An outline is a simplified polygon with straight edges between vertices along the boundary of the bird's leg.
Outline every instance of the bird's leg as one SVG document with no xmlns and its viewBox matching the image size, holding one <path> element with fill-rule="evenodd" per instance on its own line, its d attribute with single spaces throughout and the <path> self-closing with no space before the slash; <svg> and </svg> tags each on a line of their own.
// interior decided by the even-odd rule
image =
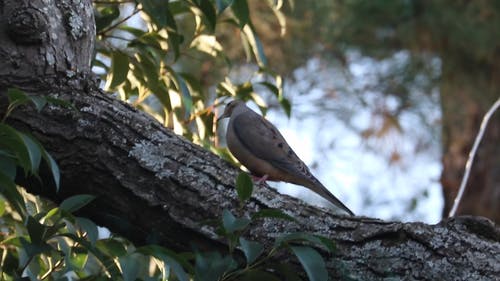
<svg viewBox="0 0 500 281">
<path fill-rule="evenodd" d="M 255 184 L 258 185 L 264 182 L 265 183 L 268 178 L 268 176 L 266 173 L 265 175 L 261 177 L 253 176 L 252 174 L 252 179 L 253 179 Z"/>
</svg>

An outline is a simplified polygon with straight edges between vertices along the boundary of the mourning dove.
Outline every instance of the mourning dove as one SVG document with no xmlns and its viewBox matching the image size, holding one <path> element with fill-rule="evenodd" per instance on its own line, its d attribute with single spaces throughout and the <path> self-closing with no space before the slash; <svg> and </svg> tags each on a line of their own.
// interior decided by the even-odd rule
<svg viewBox="0 0 500 281">
<path fill-rule="evenodd" d="M 338 199 L 317 179 L 313 176 L 308 168 L 305 164 L 290 147 L 276 127 L 261 116 L 246 106 L 244 102 L 239 100 L 234 100 L 228 104 L 219 119 L 230 117 L 226 135 L 226 139 L 227 145 L 230 151 L 239 161 L 243 165 L 254 175 L 261 178 L 263 180 L 282 181 L 300 185 L 308 188 L 354 217 L 354 213 L 350 210 Z"/>
</svg>

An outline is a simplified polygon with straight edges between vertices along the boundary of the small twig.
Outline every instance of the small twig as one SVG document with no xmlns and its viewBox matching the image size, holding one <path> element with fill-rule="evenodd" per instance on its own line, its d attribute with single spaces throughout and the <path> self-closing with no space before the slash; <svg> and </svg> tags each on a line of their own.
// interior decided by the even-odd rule
<svg viewBox="0 0 500 281">
<path fill-rule="evenodd" d="M 131 14 L 124 18 L 120 20 L 116 23 L 101 31 L 98 35 L 102 36 L 104 35 L 111 30 L 115 29 L 118 26 L 125 22 L 129 19 L 135 15 L 142 10 L 136 8 Z"/>
<path fill-rule="evenodd" d="M 190 115 L 189 119 L 182 121 L 183 124 L 187 124 L 195 120 L 195 118 L 203 115 L 208 114 L 213 111 L 214 111 L 216 107 L 218 107 L 224 103 L 222 102 L 216 101 L 211 105 L 201 110 Z"/>
<path fill-rule="evenodd" d="M 490 118 L 493 114 L 500 106 L 500 97 L 492 106 L 485 115 L 482 121 L 478 135 L 476 137 L 473 147 L 470 152 L 466 163 L 464 176 L 461 183 L 458 193 L 454 201 L 453 207 L 449 213 L 448 217 L 454 217 L 457 210 L 464 192 L 466 185 L 471 169 L 473 161 L 479 145 L 482 139 L 488 123 Z"/>
<path fill-rule="evenodd" d="M 222 277 L 222 280 L 228 280 L 245 272 L 256 268 L 274 256 L 278 249 L 273 247 L 267 255 L 260 259 L 249 265 L 247 264 L 245 268 L 233 271 L 228 273 Z"/>
<path fill-rule="evenodd" d="M 54 272 L 63 265 L 64 265 L 63 260 L 64 262 L 64 258 L 62 258 L 58 260 L 53 266 L 51 264 L 49 270 L 43 275 L 40 278 L 40 280 L 45 280 L 47 278 Z"/>
</svg>

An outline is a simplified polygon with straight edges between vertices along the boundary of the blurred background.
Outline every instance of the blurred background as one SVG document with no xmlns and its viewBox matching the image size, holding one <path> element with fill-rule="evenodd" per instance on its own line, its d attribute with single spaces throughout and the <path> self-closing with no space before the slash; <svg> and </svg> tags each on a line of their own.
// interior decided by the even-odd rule
<svg viewBox="0 0 500 281">
<path fill-rule="evenodd" d="M 151 114 L 176 132 L 231 161 L 235 161 L 224 147 L 224 123 L 216 125 L 214 121 L 226 102 L 235 98 L 241 99 L 276 125 L 294 149 L 323 183 L 357 214 L 385 219 L 437 223 L 449 212 L 462 178 L 466 161 L 484 115 L 500 94 L 500 1 L 345 1 L 319 0 L 314 1 L 141 1 L 134 3 L 95 0 L 98 41 L 94 70 L 103 77 L 103 86 L 124 100 Z M 490 123 L 476 157 L 459 214 L 482 215 L 498 222 L 500 218 L 500 114 L 496 113 Z M 326 206 L 325 201 L 303 188 L 288 184 L 270 183 L 273 187 L 317 205 Z"/>
<path fill-rule="evenodd" d="M 239 98 L 277 126 L 293 148 L 327 188 L 357 214 L 381 219 L 437 223 L 448 215 L 463 177 L 467 159 L 486 113 L 494 103 L 500 105 L 500 1 L 480 0 L 383 0 L 317 0 L 313 1 L 269 0 L 93 0 L 96 28 L 96 46 L 92 66 L 106 92 L 149 114 L 175 133 L 239 166 L 226 147 L 224 134 L 227 122 L 215 122 L 227 102 Z M 271 280 L 284 276 L 300 279 L 295 268 L 286 263 L 275 264 L 268 258 L 289 251 L 298 257 L 308 273 L 324 276 L 310 279 L 327 280 L 325 263 L 310 243 L 321 239 L 321 248 L 333 248 L 333 241 L 308 233 L 281 233 L 272 249 L 256 241 L 237 239 L 248 233 L 247 214 L 238 219 L 227 209 L 217 218 L 196 222 L 208 233 L 217 224 L 217 244 L 213 249 L 222 250 L 220 241 L 228 242 L 228 251 L 216 252 L 197 246 L 199 238 L 191 238 L 189 251 L 173 237 L 163 242 L 173 249 L 159 247 L 155 228 L 149 233 L 135 228 L 131 218 L 102 213 L 122 234 L 144 235 L 149 246 L 138 245 L 73 213 L 93 200 L 94 196 L 83 194 L 68 198 L 59 205 L 31 194 L 14 183 L 19 166 L 36 179 L 41 158 L 48 163 L 57 183 L 60 175 L 56 163 L 35 139 L 2 123 L 3 145 L 0 150 L 0 182 L 0 280 L 64 280 L 68 279 L 127 280 L 158 280 L 210 278 L 254 280 L 256 275 Z M 483 216 L 500 223 L 500 113 L 496 112 L 489 122 L 473 163 L 458 215 Z M 17 89 L 8 89 L 9 111 L 32 100 L 40 110 L 45 104 L 70 105 L 61 100 L 28 95 Z M 77 32 L 81 26 L 71 9 L 85 5 L 86 1 L 56 1 L 63 17 L 49 19 L 50 25 L 62 19 L 66 28 Z M 274 188 L 318 206 L 330 206 L 326 201 L 305 188 L 283 183 L 269 183 Z M 0 10 L 26 6 L 13 1 L 0 1 Z M 472 231 L 479 233 L 488 224 L 476 219 L 477 224 Z M 355 279 L 340 263 L 339 275 Z M 249 260 L 243 265 L 241 258 L 237 248 L 241 248 Z"/>
</svg>

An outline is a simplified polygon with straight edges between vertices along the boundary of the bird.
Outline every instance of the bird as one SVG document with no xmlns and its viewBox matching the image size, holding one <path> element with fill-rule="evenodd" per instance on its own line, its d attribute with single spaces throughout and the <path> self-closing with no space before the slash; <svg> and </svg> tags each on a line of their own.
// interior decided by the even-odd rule
<svg viewBox="0 0 500 281">
<path fill-rule="evenodd" d="M 263 117 L 252 110 L 241 100 L 233 100 L 227 104 L 222 115 L 216 121 L 229 117 L 229 123 L 226 132 L 226 142 L 229 150 L 238 161 L 249 170 L 252 175 L 261 179 L 258 181 L 281 181 L 295 184 L 303 186 L 311 190 L 324 198 L 350 215 L 354 217 L 354 213 L 348 208 L 338 199 L 312 174 L 307 166 L 297 155 L 290 146 L 276 127 Z"/>
</svg>

